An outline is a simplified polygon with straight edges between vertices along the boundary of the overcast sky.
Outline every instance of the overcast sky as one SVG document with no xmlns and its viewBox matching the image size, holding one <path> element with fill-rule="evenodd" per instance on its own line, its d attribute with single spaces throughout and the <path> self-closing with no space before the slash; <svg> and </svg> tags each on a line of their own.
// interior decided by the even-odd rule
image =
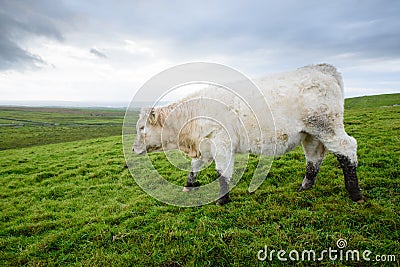
<svg viewBox="0 0 400 267">
<path fill-rule="evenodd" d="M 347 97 L 365 95 L 400 92 L 400 0 L 353 0 L 233 1 L 159 1 L 39 0 L 32 1 L 0 0 L 0 100 L 57 100 L 80 101 L 130 101 L 135 91 L 152 76 L 173 65 L 194 61 L 207 61 L 224 64 L 236 68 L 251 77 L 258 77 L 266 74 L 294 69 L 308 64 L 326 62 L 335 65 L 343 75 Z"/>
</svg>

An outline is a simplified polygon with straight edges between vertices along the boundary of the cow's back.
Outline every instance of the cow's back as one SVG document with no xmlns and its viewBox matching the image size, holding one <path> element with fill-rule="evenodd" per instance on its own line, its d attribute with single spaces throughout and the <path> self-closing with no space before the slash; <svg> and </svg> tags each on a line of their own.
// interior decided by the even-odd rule
<svg viewBox="0 0 400 267">
<path fill-rule="evenodd" d="M 230 90 L 222 87 L 210 86 L 190 96 L 186 99 L 202 97 L 216 100 L 221 103 L 221 112 L 215 111 L 215 118 L 223 124 L 238 128 L 238 152 L 248 151 L 247 142 L 239 142 L 245 139 L 250 140 L 250 151 L 256 152 L 260 151 L 261 147 L 267 145 L 266 154 L 282 154 L 299 144 L 302 132 L 306 131 L 314 117 L 319 114 L 333 114 L 339 122 L 343 120 L 343 87 L 340 75 L 332 65 L 323 64 L 304 67 L 294 71 L 267 76 L 253 81 L 260 89 L 263 95 L 244 90 L 240 92 Z M 237 119 L 232 120 L 232 115 L 229 119 L 225 118 L 226 107 L 237 113 Z M 261 140 L 259 129 L 263 131 Z M 198 107 L 203 109 L 208 107 Z"/>
</svg>

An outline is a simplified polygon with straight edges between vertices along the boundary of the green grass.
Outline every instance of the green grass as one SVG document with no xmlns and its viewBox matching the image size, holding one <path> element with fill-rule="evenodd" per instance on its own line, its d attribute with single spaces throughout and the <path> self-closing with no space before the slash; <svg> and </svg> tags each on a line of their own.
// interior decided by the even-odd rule
<svg viewBox="0 0 400 267">
<path fill-rule="evenodd" d="M 370 108 L 377 107 L 375 108 L 381 107 L 397 105 L 400 105 L 400 93 L 396 93 L 398 94 L 387 94 L 379 95 L 379 97 L 375 96 L 368 96 L 358 97 L 347 99 L 345 101 L 345 108 L 346 110 L 351 109 L 355 109 Z"/>
<path fill-rule="evenodd" d="M 300 147 L 274 161 L 267 178 L 259 189 L 251 194 L 246 191 L 251 178 L 252 167 L 248 168 L 243 177 L 231 193 L 232 202 L 222 207 L 210 204 L 199 207 L 183 208 L 166 205 L 150 197 L 136 184 L 125 165 L 120 136 L 113 136 L 0 151 L 0 265 L 18 265 L 41 266 L 53 265 L 90 266 L 185 266 L 247 266 L 270 265 L 269 261 L 262 263 L 257 260 L 257 252 L 266 245 L 269 249 L 299 250 L 313 249 L 319 252 L 330 247 L 335 249 L 338 238 L 345 238 L 348 244 L 347 249 L 372 250 L 371 257 L 380 254 L 394 254 L 398 262 L 386 264 L 390 266 L 398 266 L 400 257 L 400 174 L 400 107 L 349 108 L 345 113 L 346 130 L 358 140 L 359 173 L 360 183 L 368 200 L 363 204 L 355 204 L 350 200 L 344 187 L 343 176 L 337 162 L 332 155 L 328 155 L 321 168 L 315 188 L 301 193 L 296 192 L 305 173 L 305 162 L 303 153 Z M 157 168 L 168 174 L 171 182 L 183 185 L 187 174 L 182 171 L 174 170 L 159 153 L 151 155 Z M 304 266 L 323 265 L 352 266 L 383 265 L 377 262 L 361 262 L 331 261 L 327 259 L 321 262 L 299 262 Z M 200 184 L 215 178 L 215 172 L 211 166 L 201 172 L 199 178 Z M 283 264 L 275 256 L 272 265 Z M 254 165 L 256 158 L 251 156 L 250 166 Z"/>
</svg>

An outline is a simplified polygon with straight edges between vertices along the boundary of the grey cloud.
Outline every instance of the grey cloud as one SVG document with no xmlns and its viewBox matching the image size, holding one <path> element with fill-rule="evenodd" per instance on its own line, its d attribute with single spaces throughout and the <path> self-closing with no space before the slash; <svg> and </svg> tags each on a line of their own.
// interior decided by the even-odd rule
<svg viewBox="0 0 400 267">
<path fill-rule="evenodd" d="M 112 39 L 146 39 L 157 43 L 162 51 L 160 56 L 164 55 L 175 60 L 184 60 L 213 55 L 228 55 L 233 56 L 253 54 L 257 51 L 276 51 L 276 58 L 256 58 L 260 61 L 271 59 L 293 61 L 298 57 L 307 59 L 332 57 L 342 54 L 353 54 L 360 58 L 400 57 L 400 0 L 368 0 L 364 1 L 348 0 L 326 1 L 316 0 L 300 1 L 294 0 L 272 1 L 136 1 L 121 0 L 114 3 L 104 0 L 72 0 L 64 2 L 52 0 L 30 1 L 10 1 L 0 0 L 3 11 L 0 11 L 0 38 L 5 40 L 0 49 L 0 67 L 16 62 L 31 64 L 41 58 L 21 48 L 19 41 L 27 36 L 41 35 L 58 40 L 63 40 L 65 33 L 65 24 L 75 23 L 80 25 L 73 30 L 77 46 L 84 43 L 89 46 L 100 41 L 108 42 Z M 100 57 L 107 56 L 93 47 L 89 52 Z M 79 14 L 81 21 L 77 21 L 73 14 Z"/>
<path fill-rule="evenodd" d="M 400 30 L 399 20 L 400 2 L 396 0 L 389 0 L 384 2 L 376 0 L 358 1 L 352 0 L 322 1 L 318 0 L 302 1 L 286 0 L 288 1 L 224 1 L 179 2 L 146 1 L 138 2 L 122 1 L 117 5 L 107 6 L 111 10 L 106 14 L 101 12 L 101 18 L 116 24 L 119 28 L 136 37 L 172 41 L 172 49 L 176 49 L 177 54 L 199 55 L 211 53 L 232 53 L 267 48 L 303 49 L 304 53 L 314 54 L 316 50 L 333 55 L 344 53 L 359 53 L 363 56 L 382 57 L 399 56 Z M 96 17 L 96 8 L 101 9 L 106 7 L 106 2 L 102 2 L 96 6 L 92 12 Z"/>
<path fill-rule="evenodd" d="M 61 41 L 63 40 L 62 28 L 63 20 L 67 18 L 69 14 L 62 5 L 61 2 L 48 0 L 34 1 L 4 0 L 0 0 L 0 70 L 9 69 L 23 69 L 29 67 L 37 67 L 45 63 L 40 57 L 40 55 L 35 55 L 21 47 L 21 42 L 28 40 L 33 36 L 42 36 Z"/>
<path fill-rule="evenodd" d="M 90 51 L 90 53 L 98 57 L 103 58 L 107 58 L 106 54 L 103 53 L 94 48 L 91 48 Z"/>
<path fill-rule="evenodd" d="M 18 45 L 9 40 L 5 39 L 0 39 L 0 70 L 5 69 L 16 68 L 20 68 L 27 65 L 32 66 L 39 66 L 45 64 L 45 63 L 38 55 L 34 55 L 25 50 L 21 49 Z"/>
</svg>

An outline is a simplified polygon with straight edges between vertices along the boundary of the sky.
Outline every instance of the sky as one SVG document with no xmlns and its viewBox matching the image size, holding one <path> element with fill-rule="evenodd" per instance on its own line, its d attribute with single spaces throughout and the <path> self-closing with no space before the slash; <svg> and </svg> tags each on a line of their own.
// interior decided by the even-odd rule
<svg viewBox="0 0 400 267">
<path fill-rule="evenodd" d="M 218 1 L 152 1 L 52 0 L 21 1 L 17 0 L 0 0 L 0 101 L 42 100 L 53 101 L 116 101 L 129 102 L 140 87 L 151 77 L 164 70 L 179 64 L 196 61 L 220 63 L 232 67 L 253 78 L 284 71 L 292 70 L 305 65 L 325 62 L 335 65 L 343 75 L 346 97 L 400 92 L 400 0 L 342 0 Z"/>
</svg>

